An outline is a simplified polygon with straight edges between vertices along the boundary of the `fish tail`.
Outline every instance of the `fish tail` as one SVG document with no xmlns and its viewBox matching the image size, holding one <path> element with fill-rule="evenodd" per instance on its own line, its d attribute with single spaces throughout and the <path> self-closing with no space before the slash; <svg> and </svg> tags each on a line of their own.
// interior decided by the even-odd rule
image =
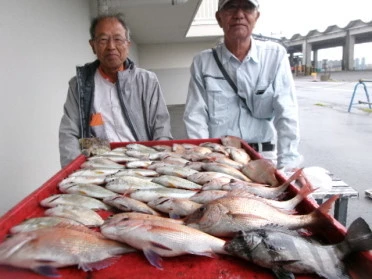
<svg viewBox="0 0 372 279">
<path fill-rule="evenodd" d="M 338 243 L 338 247 L 344 256 L 345 256 L 351 252 L 354 252 L 370 250 L 372 249 L 372 232 L 369 226 L 363 218 L 359 217 L 351 223 L 348 230 L 344 241 L 339 244 Z"/>
<path fill-rule="evenodd" d="M 334 195 L 331 197 L 310 214 L 313 218 L 311 219 L 313 220 L 311 225 L 315 228 L 315 229 L 320 227 L 324 230 L 327 225 L 331 224 L 330 219 L 329 212 L 332 207 L 333 206 L 335 201 L 341 196 L 339 195 Z"/>
</svg>

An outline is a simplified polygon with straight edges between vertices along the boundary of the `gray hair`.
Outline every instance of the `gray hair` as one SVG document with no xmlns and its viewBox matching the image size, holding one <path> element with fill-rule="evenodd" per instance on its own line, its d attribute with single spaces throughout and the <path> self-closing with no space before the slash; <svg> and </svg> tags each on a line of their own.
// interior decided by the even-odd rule
<svg viewBox="0 0 372 279">
<path fill-rule="evenodd" d="M 91 40 L 92 39 L 94 39 L 95 35 L 95 29 L 99 22 L 105 19 L 116 19 L 123 27 L 125 29 L 126 37 L 127 40 L 130 41 L 130 32 L 129 28 L 126 23 L 124 19 L 124 15 L 120 13 L 116 13 L 118 14 L 106 14 L 98 16 L 92 19 L 89 31 L 90 31 Z"/>
</svg>

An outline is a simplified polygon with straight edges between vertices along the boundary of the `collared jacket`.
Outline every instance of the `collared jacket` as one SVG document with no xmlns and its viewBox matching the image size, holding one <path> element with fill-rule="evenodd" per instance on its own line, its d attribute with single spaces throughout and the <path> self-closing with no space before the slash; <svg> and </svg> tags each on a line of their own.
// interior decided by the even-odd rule
<svg viewBox="0 0 372 279">
<path fill-rule="evenodd" d="M 184 115 L 184 121 L 189 138 L 212 138 L 228 135 L 237 136 L 250 143 L 257 143 L 268 142 L 277 143 L 278 168 L 286 166 L 296 166 L 302 160 L 302 156 L 298 153 L 299 133 L 298 108 L 293 78 L 290 69 L 286 50 L 278 43 L 257 41 L 252 38 L 251 49 L 243 61 L 239 61 L 223 44 L 218 45 L 215 50 L 223 66 L 239 90 L 237 94 L 224 77 L 213 56 L 211 49 L 203 51 L 194 57 L 191 67 L 191 76 Z"/>
<path fill-rule="evenodd" d="M 129 126 L 134 136 L 137 141 L 160 140 L 168 140 L 172 139 L 169 113 L 156 75 L 152 72 L 136 67 L 133 62 L 128 59 L 125 62 L 126 70 L 118 73 L 118 80 L 116 84 L 123 116 L 128 120 Z M 94 90 L 94 76 L 100 62 L 97 59 L 95 62 L 86 64 L 83 66 L 77 66 L 77 75 L 69 81 L 69 87 L 66 101 L 64 105 L 64 110 L 59 129 L 59 145 L 61 166 L 64 167 L 74 159 L 81 153 L 80 148 L 79 139 L 82 138 L 94 137 L 90 125 L 90 120 L 93 108 Z"/>
</svg>

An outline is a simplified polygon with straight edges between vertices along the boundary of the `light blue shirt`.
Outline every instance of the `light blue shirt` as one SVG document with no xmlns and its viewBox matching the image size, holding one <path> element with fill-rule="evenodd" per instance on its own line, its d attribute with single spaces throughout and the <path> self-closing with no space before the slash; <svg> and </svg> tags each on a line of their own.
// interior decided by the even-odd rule
<svg viewBox="0 0 372 279">
<path fill-rule="evenodd" d="M 245 101 L 240 99 L 226 80 L 215 62 L 211 49 L 205 50 L 195 56 L 191 68 L 191 76 L 185 110 L 184 117 L 188 138 L 214 138 L 226 135 L 237 136 L 250 143 L 272 142 L 277 145 L 277 151 L 278 169 L 287 166 L 297 166 L 302 157 L 298 152 L 299 138 L 298 108 L 293 78 L 290 69 L 288 57 L 285 48 L 276 43 L 259 41 L 252 38 L 251 48 L 245 59 L 241 62 L 228 50 L 224 44 L 220 44 L 215 48 L 223 66 L 238 88 L 238 93 Z"/>
</svg>

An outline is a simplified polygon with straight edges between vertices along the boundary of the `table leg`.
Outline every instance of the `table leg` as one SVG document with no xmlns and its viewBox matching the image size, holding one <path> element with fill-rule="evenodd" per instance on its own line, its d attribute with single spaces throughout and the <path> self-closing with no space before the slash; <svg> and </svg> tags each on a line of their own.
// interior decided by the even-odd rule
<svg viewBox="0 0 372 279">
<path fill-rule="evenodd" d="M 339 222 L 345 226 L 346 226 L 347 214 L 348 202 L 348 198 L 342 198 L 342 197 L 337 200 L 336 199 L 334 210 L 334 216 Z"/>
</svg>

